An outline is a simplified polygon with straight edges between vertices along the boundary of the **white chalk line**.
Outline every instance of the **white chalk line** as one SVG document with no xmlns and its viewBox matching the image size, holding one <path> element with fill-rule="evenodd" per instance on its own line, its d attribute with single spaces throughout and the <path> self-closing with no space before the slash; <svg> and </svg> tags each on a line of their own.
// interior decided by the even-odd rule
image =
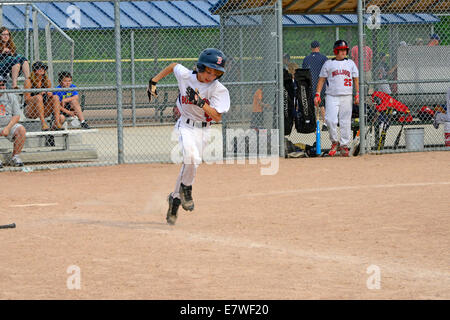
<svg viewBox="0 0 450 320">
<path fill-rule="evenodd" d="M 182 240 L 186 240 L 194 242 L 216 244 L 228 248 L 232 247 L 250 250 L 262 250 L 272 254 L 279 254 L 304 259 L 303 263 L 311 263 L 311 261 L 317 261 L 334 262 L 343 265 L 362 265 L 361 272 L 366 273 L 366 268 L 370 265 L 374 264 L 380 267 L 381 271 L 390 274 L 399 274 L 406 278 L 419 278 L 440 281 L 444 279 L 450 279 L 450 272 L 412 266 L 406 261 L 402 264 L 389 261 L 385 258 L 375 257 L 377 258 L 351 255 L 346 255 L 331 253 L 325 253 L 309 250 L 305 250 L 284 246 L 272 245 L 242 238 L 220 236 L 202 233 L 185 231 L 176 226 L 167 228 L 160 226 L 156 227 L 154 226 L 150 228 L 139 228 L 140 232 L 150 233 L 168 236 L 174 236 Z M 71 223 L 78 223 L 81 221 L 75 221 L 66 218 L 58 220 Z M 98 226 L 108 228 L 120 226 L 116 225 L 111 225 L 97 224 Z"/>
<path fill-rule="evenodd" d="M 405 264 L 388 262 L 384 259 L 336 254 L 330 254 L 320 253 L 316 251 L 308 251 L 295 248 L 291 248 L 283 246 L 279 246 L 256 242 L 246 239 L 242 239 L 219 237 L 212 235 L 186 232 L 179 230 L 175 230 L 175 234 L 184 240 L 188 240 L 198 242 L 205 242 L 218 244 L 227 247 L 235 247 L 247 249 L 260 249 L 268 251 L 272 254 L 278 254 L 302 258 L 302 259 L 318 260 L 343 264 L 361 265 L 367 267 L 373 264 L 378 265 L 382 272 L 388 273 L 401 274 L 408 278 L 419 278 L 432 279 L 441 281 L 444 279 L 450 279 L 450 272 L 446 272 L 441 270 L 433 270 L 407 265 L 405 260 Z M 162 231 L 152 230 L 162 234 L 169 234 L 172 232 Z M 361 272 L 365 273 L 367 269 L 363 268 Z M 308 263 L 306 260 L 303 262 Z"/>
<path fill-rule="evenodd" d="M 57 203 L 36 203 L 32 204 L 28 204 L 10 205 L 9 207 L 21 208 L 22 207 L 38 207 L 55 206 L 59 204 Z"/>
<path fill-rule="evenodd" d="M 426 182 L 422 183 L 416 183 L 394 184 L 361 185 L 351 186 L 327 187 L 310 188 L 300 189 L 286 190 L 263 192 L 265 193 L 250 193 L 233 196 L 225 197 L 212 198 L 208 198 L 208 201 L 214 200 L 215 201 L 225 200 L 228 201 L 233 199 L 242 198 L 264 197 L 271 196 L 284 195 L 304 193 L 309 193 L 341 191 L 357 190 L 366 189 L 376 189 L 393 188 L 416 187 L 421 187 L 439 185 L 450 185 L 450 182 Z"/>
</svg>

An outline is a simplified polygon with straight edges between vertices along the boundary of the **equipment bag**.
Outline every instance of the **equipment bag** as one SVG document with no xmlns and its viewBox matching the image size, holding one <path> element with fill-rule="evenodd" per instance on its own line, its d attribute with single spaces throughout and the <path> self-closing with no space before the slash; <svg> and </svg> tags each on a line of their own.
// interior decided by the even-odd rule
<svg viewBox="0 0 450 320">
<path fill-rule="evenodd" d="M 312 96 L 312 89 L 311 74 L 309 69 L 300 69 L 300 68 L 295 71 L 295 79 L 297 83 L 298 87 L 296 94 L 297 99 L 298 103 L 296 107 L 297 110 L 294 121 L 297 132 L 300 133 L 306 134 L 315 132 L 316 128 L 316 120 L 315 109 Z"/>
</svg>

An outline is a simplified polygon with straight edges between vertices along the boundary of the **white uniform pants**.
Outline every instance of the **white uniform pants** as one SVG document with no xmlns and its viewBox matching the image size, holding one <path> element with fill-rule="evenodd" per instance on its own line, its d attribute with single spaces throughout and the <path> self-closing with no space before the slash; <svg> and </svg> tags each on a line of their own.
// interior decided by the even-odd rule
<svg viewBox="0 0 450 320">
<path fill-rule="evenodd" d="M 191 119 L 189 125 L 186 118 L 182 117 L 176 122 L 176 127 L 179 132 L 179 143 L 181 147 L 183 155 L 183 163 L 178 177 L 176 182 L 174 191 L 171 195 L 175 198 L 179 198 L 180 186 L 182 182 L 185 186 L 190 186 L 193 184 L 197 169 L 198 166 L 202 163 L 203 155 L 203 151 L 205 148 L 209 139 L 210 131 L 210 125 L 203 126 L 201 121 L 193 122 Z"/>
<path fill-rule="evenodd" d="M 330 140 L 333 142 L 339 142 L 341 146 L 346 146 L 348 147 L 352 138 L 351 124 L 351 120 L 353 103 L 353 95 L 348 95 L 338 96 L 326 95 L 325 108 L 325 121 L 327 125 L 329 133 Z M 337 128 L 338 122 L 340 129 L 340 139 L 338 139 L 338 135 Z"/>
</svg>

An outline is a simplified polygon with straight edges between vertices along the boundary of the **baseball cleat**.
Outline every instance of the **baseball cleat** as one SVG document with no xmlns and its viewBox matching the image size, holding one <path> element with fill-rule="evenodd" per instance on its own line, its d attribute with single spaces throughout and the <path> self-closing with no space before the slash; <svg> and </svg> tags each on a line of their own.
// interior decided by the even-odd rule
<svg viewBox="0 0 450 320">
<path fill-rule="evenodd" d="M 186 186 L 182 183 L 181 182 L 180 189 L 180 194 L 181 202 L 183 209 L 187 211 L 191 211 L 194 210 L 194 204 L 192 196 L 192 186 Z"/>
<path fill-rule="evenodd" d="M 173 225 L 176 223 L 178 210 L 181 203 L 181 200 L 177 198 L 173 198 L 172 194 L 171 193 L 168 197 L 169 208 L 168 209 L 167 213 L 166 220 L 168 224 Z"/>
<path fill-rule="evenodd" d="M 341 147 L 340 151 L 340 155 L 343 157 L 349 157 L 349 148 L 345 146 Z"/>
<path fill-rule="evenodd" d="M 338 150 L 339 145 L 338 142 L 333 142 L 330 150 L 328 154 L 330 156 L 335 156 Z"/>
</svg>

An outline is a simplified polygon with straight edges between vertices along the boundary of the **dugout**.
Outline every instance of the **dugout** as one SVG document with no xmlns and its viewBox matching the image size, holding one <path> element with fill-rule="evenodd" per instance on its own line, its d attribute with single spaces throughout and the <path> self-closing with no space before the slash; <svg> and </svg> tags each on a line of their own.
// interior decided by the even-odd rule
<svg viewBox="0 0 450 320">
<path fill-rule="evenodd" d="M 378 74 L 378 70 L 385 62 L 381 60 L 383 55 L 389 57 L 387 70 L 395 69 L 395 73 L 389 78 L 370 77 L 373 70 L 364 73 L 364 69 L 360 68 L 360 89 L 367 96 L 361 101 L 360 118 L 366 121 L 360 121 L 362 153 L 365 153 L 367 148 L 364 133 L 366 129 L 366 122 L 370 122 L 373 114 L 365 114 L 365 104 L 373 103 L 372 99 L 369 94 L 375 86 L 387 84 L 391 88 L 395 97 L 409 104 L 410 109 L 416 114 L 426 103 L 438 109 L 445 103 L 445 89 L 449 85 L 447 59 L 450 55 L 448 51 L 450 29 L 448 22 L 450 3 L 445 1 L 415 0 L 370 0 L 366 1 L 348 0 L 335 1 L 331 0 L 321 0 L 245 1 L 227 0 L 217 4 L 216 12 L 228 12 L 238 5 L 245 7 L 248 13 L 249 7 L 262 9 L 276 3 L 283 10 L 283 28 L 287 17 L 308 22 L 312 24 L 321 19 L 338 19 L 356 13 L 357 33 L 348 29 L 341 34 L 341 30 L 337 29 L 335 38 L 343 38 L 350 42 L 350 46 L 357 45 L 362 48 L 363 43 L 371 45 L 373 52 L 373 68 Z M 428 130 L 429 150 L 442 149 L 443 144 L 440 138 L 442 134 Z M 439 37 L 441 48 L 421 47 L 417 46 L 427 46 L 431 37 Z M 411 59 L 411 55 L 405 54 L 407 49 L 400 48 L 404 43 L 412 49 L 420 52 Z M 419 117 L 409 124 L 427 125 L 431 124 L 430 120 Z M 287 33 L 285 28 L 283 35 L 284 52 L 292 50 L 284 38 Z M 362 54 L 358 62 L 360 66 L 366 63 L 366 58 Z M 246 14 L 238 8 L 233 10 L 237 14 Z M 426 65 L 425 69 L 417 70 L 419 65 Z M 281 65 L 281 52 L 279 52 L 279 65 Z M 427 59 L 427 55 L 432 55 L 435 59 Z M 425 44 L 416 43 L 420 38 Z M 433 17 L 431 21 L 427 21 L 427 16 Z M 330 38 L 334 36 L 333 32 L 329 32 Z M 333 41 L 328 41 L 328 46 L 332 45 Z M 280 117 L 280 127 L 283 122 Z M 372 150 L 369 142 L 368 149 Z M 306 15 L 312 15 L 313 19 Z M 326 51 L 331 52 L 330 47 Z M 421 54 L 422 59 L 417 58 Z"/>
</svg>

